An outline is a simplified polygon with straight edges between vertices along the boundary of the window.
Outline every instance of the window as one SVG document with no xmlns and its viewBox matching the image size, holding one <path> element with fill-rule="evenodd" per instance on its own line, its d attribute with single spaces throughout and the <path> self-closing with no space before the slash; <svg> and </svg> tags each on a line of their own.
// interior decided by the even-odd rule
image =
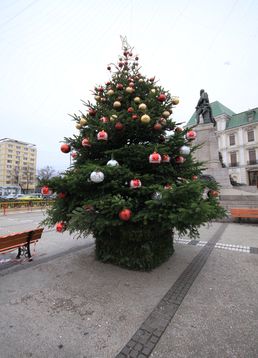
<svg viewBox="0 0 258 358">
<path fill-rule="evenodd" d="M 251 149 L 250 151 L 249 149 L 249 164 L 256 164 L 256 153 L 255 149 Z"/>
<path fill-rule="evenodd" d="M 9 154 L 7 157 L 10 158 L 12 158 L 12 155 Z"/>
<path fill-rule="evenodd" d="M 230 135 L 229 136 L 229 141 L 230 145 L 235 145 L 235 136 L 236 135 L 232 134 Z"/>
<path fill-rule="evenodd" d="M 7 160 L 7 163 L 12 163 L 12 160 Z"/>
<path fill-rule="evenodd" d="M 231 167 L 236 167 L 237 165 L 237 153 L 235 152 L 234 152 L 230 153 L 231 166 L 230 164 Z"/>
<path fill-rule="evenodd" d="M 254 141 L 254 131 L 252 130 L 247 132 L 248 142 Z"/>
<path fill-rule="evenodd" d="M 12 168 L 12 166 L 10 165 L 6 165 L 6 168 Z"/>
<path fill-rule="evenodd" d="M 8 147 L 13 147 L 13 145 L 12 144 L 8 144 Z"/>
<path fill-rule="evenodd" d="M 14 151 L 12 149 L 8 149 L 8 152 L 11 153 Z"/>
</svg>

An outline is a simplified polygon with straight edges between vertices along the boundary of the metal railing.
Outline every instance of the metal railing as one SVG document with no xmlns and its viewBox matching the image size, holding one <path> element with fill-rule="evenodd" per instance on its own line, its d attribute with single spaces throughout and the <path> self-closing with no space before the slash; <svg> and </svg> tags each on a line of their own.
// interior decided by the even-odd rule
<svg viewBox="0 0 258 358">
<path fill-rule="evenodd" d="M 13 212 L 22 210 L 31 211 L 38 209 L 44 210 L 51 206 L 54 201 L 52 200 L 35 200 L 31 199 L 33 200 L 23 201 L 0 201 L 0 212 L 4 213 L 2 214 L 7 216 L 8 212 Z"/>
</svg>

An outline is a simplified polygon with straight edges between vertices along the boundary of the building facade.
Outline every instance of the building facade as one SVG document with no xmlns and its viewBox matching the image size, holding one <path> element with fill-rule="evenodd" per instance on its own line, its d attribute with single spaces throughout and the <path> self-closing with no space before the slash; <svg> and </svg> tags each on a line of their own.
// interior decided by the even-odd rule
<svg viewBox="0 0 258 358">
<path fill-rule="evenodd" d="M 19 193 L 20 192 L 25 192 L 23 193 L 34 191 L 36 186 L 36 172 L 37 152 L 36 145 L 8 138 L 0 139 L 0 190 L 2 193 L 2 195 Z"/>
<path fill-rule="evenodd" d="M 223 165 L 229 168 L 229 172 L 231 179 L 236 182 L 258 187 L 258 108 L 251 109 L 237 114 L 219 102 L 216 101 L 210 104 L 212 109 L 213 115 L 216 121 L 216 134 L 218 142 L 218 146 L 220 154 L 220 158 Z M 192 126 L 196 124 L 196 118 L 194 113 L 186 126 Z"/>
</svg>

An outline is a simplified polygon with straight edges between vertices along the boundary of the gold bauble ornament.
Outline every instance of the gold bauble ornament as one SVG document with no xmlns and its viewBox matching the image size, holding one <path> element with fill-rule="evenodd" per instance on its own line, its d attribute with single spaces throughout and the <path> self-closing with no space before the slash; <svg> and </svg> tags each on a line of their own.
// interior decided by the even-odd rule
<svg viewBox="0 0 258 358">
<path fill-rule="evenodd" d="M 114 91 L 111 89 L 107 91 L 107 95 L 110 96 L 114 95 Z"/>
<path fill-rule="evenodd" d="M 151 119 L 147 114 L 144 114 L 141 118 L 141 122 L 144 123 L 149 123 Z"/>
<path fill-rule="evenodd" d="M 135 97 L 134 100 L 135 103 L 140 103 L 141 102 L 141 98 L 139 97 Z"/>
<path fill-rule="evenodd" d="M 80 120 L 80 125 L 83 126 L 87 124 L 87 121 L 83 116 Z"/>
<path fill-rule="evenodd" d="M 139 80 L 140 83 L 143 83 L 144 81 L 141 77 Z"/>
<path fill-rule="evenodd" d="M 173 97 L 172 99 L 172 103 L 173 105 L 177 105 L 179 102 L 179 98 L 177 97 Z"/>
<path fill-rule="evenodd" d="M 126 87 L 126 92 L 131 94 L 132 93 L 134 92 L 134 88 L 130 87 Z"/>
<path fill-rule="evenodd" d="M 162 113 L 163 117 L 168 118 L 170 116 L 170 112 L 169 111 L 165 111 Z"/>
<path fill-rule="evenodd" d="M 146 111 L 147 107 L 146 104 L 142 103 L 141 103 L 138 108 L 140 108 L 138 109 L 142 111 L 142 112 Z"/>
<path fill-rule="evenodd" d="M 81 125 L 78 123 L 77 122 L 76 127 L 77 129 L 81 129 Z"/>
<path fill-rule="evenodd" d="M 95 99 L 98 103 L 101 99 L 102 98 L 98 95 L 97 96 L 96 94 Z"/>
<path fill-rule="evenodd" d="M 113 104 L 113 107 L 117 109 L 121 107 L 121 102 L 117 101 L 116 100 Z"/>
<path fill-rule="evenodd" d="M 151 89 L 150 93 L 151 92 L 153 94 L 157 93 L 156 92 L 156 90 L 155 89 Z"/>
<path fill-rule="evenodd" d="M 111 114 L 110 121 L 114 121 L 117 120 L 118 116 L 114 114 L 112 116 Z"/>
</svg>

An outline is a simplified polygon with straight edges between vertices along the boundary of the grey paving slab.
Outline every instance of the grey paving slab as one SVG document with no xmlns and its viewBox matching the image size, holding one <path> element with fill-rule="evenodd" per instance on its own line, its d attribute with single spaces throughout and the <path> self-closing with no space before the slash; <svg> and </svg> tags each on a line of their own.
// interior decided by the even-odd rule
<svg viewBox="0 0 258 358">
<path fill-rule="evenodd" d="M 235 223 L 231 223 L 231 224 L 227 226 L 227 228 L 221 237 L 221 238 L 218 243 L 223 243 L 239 245 L 244 245 L 252 247 L 258 247 L 258 224 L 247 224 L 245 223 L 241 224 Z"/>
<path fill-rule="evenodd" d="M 257 255 L 245 255 L 235 252 L 227 252 L 220 250 L 213 250 L 211 256 L 195 281 L 167 329 L 152 353 L 150 357 L 161 358 L 236 358 L 258 358 L 258 307 L 257 303 L 258 291 L 258 282 L 257 277 L 258 259 Z"/>
<path fill-rule="evenodd" d="M 83 249 L 75 253 L 62 256 L 46 263 L 35 265 L 19 271 L 11 272 L 1 277 L 0 304 L 0 345 L 3 358 L 22 358 L 30 356 L 34 358 L 78 357 L 97 358 L 113 358 L 126 343 L 191 261 L 200 249 L 193 246 L 185 246 L 176 251 L 173 258 L 157 269 L 149 273 L 129 271 L 111 265 L 95 262 L 93 249 Z"/>
</svg>

